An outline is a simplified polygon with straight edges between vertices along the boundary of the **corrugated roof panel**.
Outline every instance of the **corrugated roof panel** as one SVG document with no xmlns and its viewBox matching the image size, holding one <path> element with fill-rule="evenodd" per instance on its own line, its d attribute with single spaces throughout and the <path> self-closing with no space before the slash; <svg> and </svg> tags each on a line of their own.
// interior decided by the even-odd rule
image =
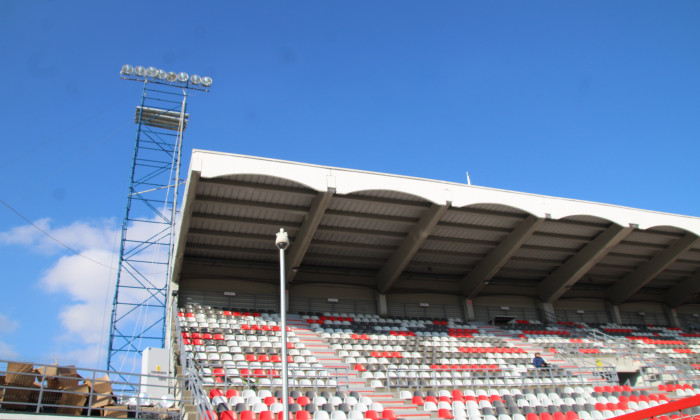
<svg viewBox="0 0 700 420">
<path fill-rule="evenodd" d="M 472 266 L 474 262 L 478 262 L 483 258 L 476 255 L 459 255 L 443 253 L 426 252 L 422 252 L 419 250 L 414 256 L 411 262 L 413 263 L 428 264 L 448 264 L 461 266 L 465 269 Z"/>
<path fill-rule="evenodd" d="M 564 238 L 541 236 L 532 235 L 526 240 L 525 244 L 531 246 L 543 247 L 560 248 L 571 250 L 579 250 L 589 242 L 585 240 L 579 240 Z"/>
<path fill-rule="evenodd" d="M 515 257 L 526 258 L 540 260 L 545 260 L 552 259 L 556 260 L 563 261 L 569 258 L 574 253 L 571 251 L 563 250 L 559 250 L 555 252 L 553 250 L 536 248 L 525 248 L 521 247 L 512 255 Z"/>
<path fill-rule="evenodd" d="M 692 248 L 682 255 L 682 259 L 695 262 L 700 262 L 700 249 L 697 247 L 693 248 Z"/>
<path fill-rule="evenodd" d="M 517 270 L 550 273 L 554 270 L 560 266 L 559 264 L 534 261 L 530 260 L 514 260 L 510 259 L 502 268 L 502 270 L 519 271 Z"/>
<path fill-rule="evenodd" d="M 625 240 L 611 249 L 611 252 L 616 253 L 623 254 L 636 255 L 641 257 L 650 258 L 657 254 L 662 250 L 658 247 L 635 243 L 627 243 Z"/>
<path fill-rule="evenodd" d="M 321 230 L 317 230 L 314 236 L 314 240 L 338 242 L 343 243 L 364 245 L 362 244 L 372 245 L 389 246 L 394 248 L 398 247 L 403 240 L 403 238 L 389 238 L 380 236 L 358 235 L 353 235 L 348 233 L 328 232 Z"/>
<path fill-rule="evenodd" d="M 407 273 L 415 273 L 437 275 L 462 276 L 467 271 L 464 268 L 450 265 L 439 264 L 435 265 L 428 264 L 424 264 L 412 262 L 406 268 L 404 272 Z"/>
<path fill-rule="evenodd" d="M 489 245 L 485 245 L 453 242 L 435 241 L 428 238 L 423 244 L 421 249 L 425 249 L 437 251 L 458 252 L 462 252 L 470 254 L 481 254 L 485 255 L 493 249 L 493 246 Z"/>
<path fill-rule="evenodd" d="M 626 267 L 604 266 L 596 265 L 589 270 L 586 276 L 594 278 L 598 276 L 615 278 L 616 279 L 621 279 L 626 275 L 632 272 L 637 267 Z"/>
<path fill-rule="evenodd" d="M 643 258 L 632 258 L 621 256 L 612 255 L 607 255 L 597 263 L 604 266 L 608 266 L 631 269 L 638 266 L 647 260 Z"/>
<path fill-rule="evenodd" d="M 684 260 L 676 260 L 667 267 L 666 266 L 666 271 L 675 271 L 685 273 L 689 275 L 693 273 L 697 268 L 697 264 L 690 261 Z"/>
<path fill-rule="evenodd" d="M 586 225 L 585 224 L 554 220 L 547 220 L 539 226 L 536 233 L 560 235 L 568 235 L 578 237 L 585 239 L 593 239 L 602 232 L 605 228 L 602 228 L 598 225 Z"/>
<path fill-rule="evenodd" d="M 223 248 L 200 248 L 196 246 L 187 247 L 186 256 L 190 257 L 215 258 L 236 261 L 270 262 L 275 261 L 279 258 L 278 253 L 274 249 L 269 253 L 256 252 L 253 250 L 241 249 L 239 250 Z"/>
<path fill-rule="evenodd" d="M 430 236 L 434 237 L 445 237 L 457 239 L 499 242 L 504 239 L 508 234 L 508 232 L 491 231 L 474 229 L 463 229 L 450 227 L 446 227 L 438 225 L 433 230 Z"/>
<path fill-rule="evenodd" d="M 363 200 L 359 197 L 351 198 L 351 196 L 338 196 L 333 199 L 329 208 L 333 210 L 363 214 L 367 214 L 397 217 L 401 217 L 420 218 L 426 211 L 428 207 L 422 207 L 395 205 L 378 202 Z"/>
<path fill-rule="evenodd" d="M 325 244 L 320 244 L 317 242 L 312 242 L 307 251 L 307 255 L 311 257 L 315 254 L 324 254 L 346 257 L 359 257 L 382 258 L 386 259 L 390 257 L 394 251 L 393 249 L 384 250 L 367 248 L 338 246 Z"/>
<path fill-rule="evenodd" d="M 408 204 L 429 205 L 429 203 L 423 199 L 419 197 L 405 193 L 400 192 L 396 191 L 386 190 L 366 190 L 364 191 L 359 191 L 350 195 L 355 195 L 363 197 L 370 197 L 394 201 L 402 201 Z"/>
<path fill-rule="evenodd" d="M 646 230 L 648 231 L 634 230 L 624 238 L 624 242 L 635 242 L 654 245 L 660 245 L 667 246 L 673 243 L 682 237 L 682 234 L 667 233 L 662 231 Z"/>
<path fill-rule="evenodd" d="M 281 177 L 275 177 L 264 175 L 247 175 L 242 175 L 224 176 L 220 178 L 227 180 L 244 182 L 250 184 L 258 184 L 291 188 L 296 189 L 308 189 L 308 187 Z"/>
<path fill-rule="evenodd" d="M 356 228 L 366 230 L 386 231 L 407 233 L 415 223 L 417 220 L 406 221 L 400 220 L 398 221 L 382 220 L 367 218 L 363 218 L 361 214 L 356 217 L 348 217 L 339 215 L 335 215 L 326 213 L 321 221 L 323 225 L 347 228 Z"/>
<path fill-rule="evenodd" d="M 503 228 L 512 230 L 521 223 L 525 216 L 504 217 L 497 214 L 490 215 L 479 212 L 471 212 L 461 209 L 449 209 L 440 221 L 445 222 L 498 228 Z"/>
</svg>

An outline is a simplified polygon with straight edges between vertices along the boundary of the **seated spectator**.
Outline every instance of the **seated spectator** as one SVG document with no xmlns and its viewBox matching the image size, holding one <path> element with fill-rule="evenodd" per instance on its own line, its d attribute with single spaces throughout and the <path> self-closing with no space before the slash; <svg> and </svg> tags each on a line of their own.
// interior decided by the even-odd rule
<svg viewBox="0 0 700 420">
<path fill-rule="evenodd" d="M 533 359 L 533 365 L 537 368 L 549 367 L 546 361 L 540 356 L 540 353 L 536 353 L 534 358 Z"/>
</svg>

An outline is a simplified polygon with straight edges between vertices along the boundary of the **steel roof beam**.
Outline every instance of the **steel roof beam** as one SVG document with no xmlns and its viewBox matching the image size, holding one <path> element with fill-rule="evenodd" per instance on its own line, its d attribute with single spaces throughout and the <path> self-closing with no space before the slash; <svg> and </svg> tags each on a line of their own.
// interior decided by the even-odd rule
<svg viewBox="0 0 700 420">
<path fill-rule="evenodd" d="M 537 293 L 542 301 L 548 303 L 554 302 L 580 279 L 593 267 L 606 256 L 611 249 L 622 241 L 632 230 L 632 228 L 620 226 L 616 224 L 613 224 L 583 247 L 583 248 L 555 270 L 546 278 L 539 283 L 537 287 Z"/>
<path fill-rule="evenodd" d="M 694 245 L 698 242 L 698 236 L 688 232 L 687 234 L 644 263 L 608 289 L 609 300 L 615 304 L 619 304 L 625 301 L 643 287 Z"/>
<path fill-rule="evenodd" d="M 482 290 L 486 282 L 493 278 L 498 272 L 507 262 L 510 258 L 545 220 L 529 215 L 503 240 L 472 270 L 460 281 L 460 289 L 463 295 L 467 297 L 472 298 Z"/>
<path fill-rule="evenodd" d="M 313 201 L 305 219 L 297 233 L 294 241 L 288 253 L 288 257 L 285 269 L 286 271 L 286 279 L 287 283 L 291 283 L 294 279 L 297 269 L 301 263 L 311 243 L 311 241 L 324 215 L 330 204 L 334 194 L 332 190 L 324 192 L 319 192 Z"/>
<path fill-rule="evenodd" d="M 698 271 L 678 284 L 674 286 L 662 295 L 663 300 L 671 307 L 678 307 L 699 292 L 700 292 L 700 269 Z"/>
<path fill-rule="evenodd" d="M 393 254 L 375 276 L 377 287 L 380 293 L 386 293 L 392 285 L 398 278 L 408 264 L 446 212 L 450 206 L 444 205 L 432 204 L 423 214 L 419 220 L 408 233 L 406 237 Z"/>
</svg>

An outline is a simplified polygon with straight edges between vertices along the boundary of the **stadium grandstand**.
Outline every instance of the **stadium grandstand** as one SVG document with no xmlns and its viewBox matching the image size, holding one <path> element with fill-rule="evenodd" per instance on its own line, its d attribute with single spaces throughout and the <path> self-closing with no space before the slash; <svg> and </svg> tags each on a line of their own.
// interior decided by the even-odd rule
<svg viewBox="0 0 700 420">
<path fill-rule="evenodd" d="M 2 419 L 29 413 L 119 417 L 242 420 L 318 420 L 406 419 L 551 420 L 700 418 L 700 304 L 700 218 L 469 185 L 200 150 L 194 150 L 190 163 L 170 276 L 167 355 L 171 376 L 159 385 L 167 397 L 156 399 L 156 391 L 123 393 L 98 370 L 81 386 L 73 370 L 43 365 L 9 364 L 3 383 Z M 280 228 L 288 232 L 290 242 L 282 268 L 275 238 Z M 537 368 L 532 360 L 538 352 L 546 363 Z M 285 279 L 284 302 L 280 301 L 280 279 Z"/>
</svg>

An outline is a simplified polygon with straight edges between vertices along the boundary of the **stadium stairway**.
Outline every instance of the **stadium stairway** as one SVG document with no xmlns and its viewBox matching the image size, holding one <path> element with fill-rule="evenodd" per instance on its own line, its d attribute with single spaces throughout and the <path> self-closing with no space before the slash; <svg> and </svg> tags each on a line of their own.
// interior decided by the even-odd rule
<svg viewBox="0 0 700 420">
<path fill-rule="evenodd" d="M 431 413 L 426 412 L 407 401 L 398 398 L 398 392 L 382 392 L 369 387 L 363 379 L 359 377 L 352 367 L 342 361 L 322 338 L 302 320 L 298 314 L 287 314 L 287 325 L 323 367 L 332 372 L 334 368 L 340 368 L 347 369 L 348 375 L 348 382 L 347 389 L 344 388 L 345 381 L 341 378 L 337 378 L 340 390 L 356 391 L 363 395 L 371 398 L 373 402 L 381 404 L 384 409 L 394 411 L 398 418 L 417 419 L 431 419 Z"/>
</svg>

